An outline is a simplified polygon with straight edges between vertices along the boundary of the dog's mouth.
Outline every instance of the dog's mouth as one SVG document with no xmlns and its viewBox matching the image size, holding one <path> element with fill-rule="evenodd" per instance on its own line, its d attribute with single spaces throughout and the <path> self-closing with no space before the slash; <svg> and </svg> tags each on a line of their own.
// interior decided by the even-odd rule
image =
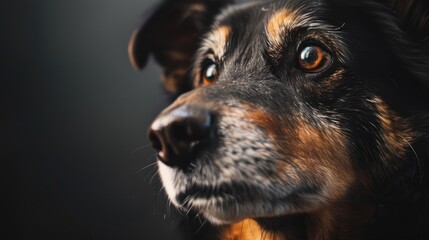
<svg viewBox="0 0 429 240">
<path fill-rule="evenodd" d="M 180 194 L 178 198 L 182 198 L 185 202 L 185 210 L 193 209 L 200 213 L 214 224 L 228 224 L 239 221 L 246 218 L 271 218 L 281 216 L 293 215 L 306 212 L 311 209 L 314 204 L 311 199 L 316 190 L 312 188 L 307 188 L 299 189 L 288 194 L 276 196 L 269 194 L 265 195 L 259 194 L 253 194 L 250 192 L 243 192 L 236 195 L 228 194 L 227 191 L 220 191 L 216 193 L 204 191 L 198 191 L 196 187 L 187 193 Z"/>
<path fill-rule="evenodd" d="M 221 199 L 225 201 L 229 199 L 231 201 L 243 202 L 247 202 L 253 199 L 260 194 L 256 186 L 251 186 L 238 183 L 223 183 L 216 186 L 208 186 L 197 184 L 190 186 L 184 191 L 177 195 L 176 199 L 179 204 L 183 206 L 188 205 L 189 201 L 202 200 Z"/>
<path fill-rule="evenodd" d="M 241 184 L 227 184 L 225 183 L 218 186 L 209 186 L 195 185 L 188 187 L 186 191 L 182 192 L 177 195 L 177 201 L 182 207 L 182 209 L 186 211 L 191 209 L 202 214 L 205 218 L 210 220 L 211 222 L 220 224 L 231 223 L 240 219 L 255 214 L 248 209 L 247 205 L 253 205 L 259 202 L 254 200 L 257 199 L 259 194 L 251 194 L 251 190 L 256 191 L 256 188 L 246 187 Z M 253 202 L 251 202 L 252 196 L 253 195 Z"/>
<path fill-rule="evenodd" d="M 216 224 L 229 224 L 247 218 L 268 218 L 291 214 L 301 213 L 311 208 L 314 204 L 313 200 L 320 190 L 317 186 L 297 186 L 285 188 L 285 186 L 281 187 L 274 183 L 272 187 L 268 187 L 263 184 L 260 186 L 255 183 L 236 182 L 206 184 L 191 183 L 185 184 L 181 182 L 182 187 L 175 187 L 176 192 L 169 197 L 173 199 L 174 204 L 186 212 L 192 210 L 199 213 L 207 219 Z M 176 191 L 180 189 L 185 189 L 182 191 Z"/>
<path fill-rule="evenodd" d="M 245 186 L 236 183 L 232 184 L 228 184 L 224 183 L 216 186 L 208 186 L 194 185 L 189 187 L 184 191 L 178 194 L 176 198 L 182 209 L 186 211 L 191 209 L 203 215 L 207 219 L 216 224 L 226 224 L 235 222 L 243 218 L 254 217 L 258 216 L 262 214 L 267 214 L 267 209 L 264 209 L 263 205 L 265 201 L 263 201 L 264 196 L 258 191 L 256 187 Z"/>
</svg>

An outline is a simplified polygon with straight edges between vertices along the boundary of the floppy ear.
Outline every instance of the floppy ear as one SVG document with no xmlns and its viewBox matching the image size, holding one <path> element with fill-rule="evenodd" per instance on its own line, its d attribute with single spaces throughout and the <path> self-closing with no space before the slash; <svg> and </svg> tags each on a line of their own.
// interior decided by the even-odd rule
<svg viewBox="0 0 429 240">
<path fill-rule="evenodd" d="M 172 95 L 176 96 L 192 88 L 192 82 L 189 78 L 189 70 L 191 66 L 194 55 L 197 49 L 202 36 L 211 24 L 214 17 L 222 7 L 231 2 L 231 0 L 166 0 L 160 4 L 146 20 L 138 30 L 134 31 L 130 40 L 128 49 L 130 60 L 133 66 L 138 69 L 144 68 L 150 55 L 153 55 L 162 68 L 162 78 L 165 89 Z"/>
</svg>

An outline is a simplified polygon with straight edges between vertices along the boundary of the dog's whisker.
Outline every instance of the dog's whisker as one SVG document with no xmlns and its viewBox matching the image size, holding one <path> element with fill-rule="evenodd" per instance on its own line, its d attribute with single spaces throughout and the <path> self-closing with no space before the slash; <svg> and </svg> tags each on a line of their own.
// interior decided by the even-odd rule
<svg viewBox="0 0 429 240">
<path fill-rule="evenodd" d="M 199 210 L 195 215 L 194 218 L 194 220 L 198 220 L 201 221 L 201 219 L 199 217 L 201 213 Z M 201 222 L 200 221 L 200 223 L 201 223 Z"/>
<path fill-rule="evenodd" d="M 189 216 L 192 210 L 190 207 L 185 213 L 186 216 Z"/>
<path fill-rule="evenodd" d="M 155 171 L 150 179 L 149 184 L 152 184 L 152 182 L 157 175 L 158 177 L 158 173 L 159 172 Z"/>
<path fill-rule="evenodd" d="M 130 152 L 131 155 L 135 153 L 140 150 L 141 150 L 145 148 L 151 147 L 151 144 L 150 143 L 139 147 L 138 147 Z"/>
<path fill-rule="evenodd" d="M 151 163 L 137 171 L 137 172 L 134 173 L 134 175 L 136 175 L 145 170 L 151 167 L 152 167 L 156 166 L 157 162 L 152 162 L 154 163 Z"/>
<path fill-rule="evenodd" d="M 158 174 L 157 168 L 153 167 L 153 168 L 150 167 L 145 170 L 147 171 L 143 171 L 140 173 L 145 175 L 143 176 L 145 176 L 143 181 L 146 181 L 144 182 L 148 181 L 148 180 L 152 175 L 157 174 Z M 134 174 L 137 175 L 139 174 Z"/>
<path fill-rule="evenodd" d="M 195 237 L 203 228 L 206 224 L 207 222 L 207 220 L 204 220 L 202 224 L 200 226 L 194 233 L 190 238 L 193 239 L 193 237 Z"/>
</svg>

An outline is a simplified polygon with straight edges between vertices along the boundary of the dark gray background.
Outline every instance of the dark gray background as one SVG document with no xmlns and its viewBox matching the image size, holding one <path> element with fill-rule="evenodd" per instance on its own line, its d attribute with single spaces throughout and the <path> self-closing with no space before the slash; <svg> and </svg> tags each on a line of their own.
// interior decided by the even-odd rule
<svg viewBox="0 0 429 240">
<path fill-rule="evenodd" d="M 27 1 L 13 0 L 2 2 L 2 22 L 8 31 L 2 34 L 2 68 L 6 68 L 2 84 L 7 87 L 5 111 L 2 121 L 6 120 L 6 137 L 12 151 L 11 160 L 18 163 L 14 168 L 18 172 L 13 174 L 4 168 L 3 179 L 18 179 L 19 185 L 18 197 L 11 200 L 19 202 L 14 218 L 19 222 L 16 235 L 23 239 L 180 239 L 175 230 L 175 212 L 171 210 L 161 189 L 155 166 L 144 168 L 155 161 L 154 153 L 146 140 L 147 127 L 155 116 L 167 103 L 167 96 L 163 93 L 159 80 L 159 70 L 153 62 L 142 72 L 135 71 L 129 64 L 127 53 L 127 44 L 132 31 L 138 26 L 146 9 L 157 1 L 139 0 L 43 0 Z"/>
</svg>

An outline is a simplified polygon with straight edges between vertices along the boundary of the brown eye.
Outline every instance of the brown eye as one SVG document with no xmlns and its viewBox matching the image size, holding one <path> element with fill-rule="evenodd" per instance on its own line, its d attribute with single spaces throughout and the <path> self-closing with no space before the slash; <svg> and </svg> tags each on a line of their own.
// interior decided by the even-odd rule
<svg viewBox="0 0 429 240">
<path fill-rule="evenodd" d="M 326 69 L 330 65 L 331 61 L 331 55 L 325 51 L 325 50 L 318 46 L 314 45 L 303 47 L 298 56 L 298 63 L 300 68 L 305 71 L 313 73 L 322 71 Z"/>
<path fill-rule="evenodd" d="M 217 79 L 218 77 L 218 68 L 217 64 L 213 63 L 211 63 L 207 65 L 203 68 L 202 75 L 202 84 L 205 86 L 213 84 Z"/>
</svg>

